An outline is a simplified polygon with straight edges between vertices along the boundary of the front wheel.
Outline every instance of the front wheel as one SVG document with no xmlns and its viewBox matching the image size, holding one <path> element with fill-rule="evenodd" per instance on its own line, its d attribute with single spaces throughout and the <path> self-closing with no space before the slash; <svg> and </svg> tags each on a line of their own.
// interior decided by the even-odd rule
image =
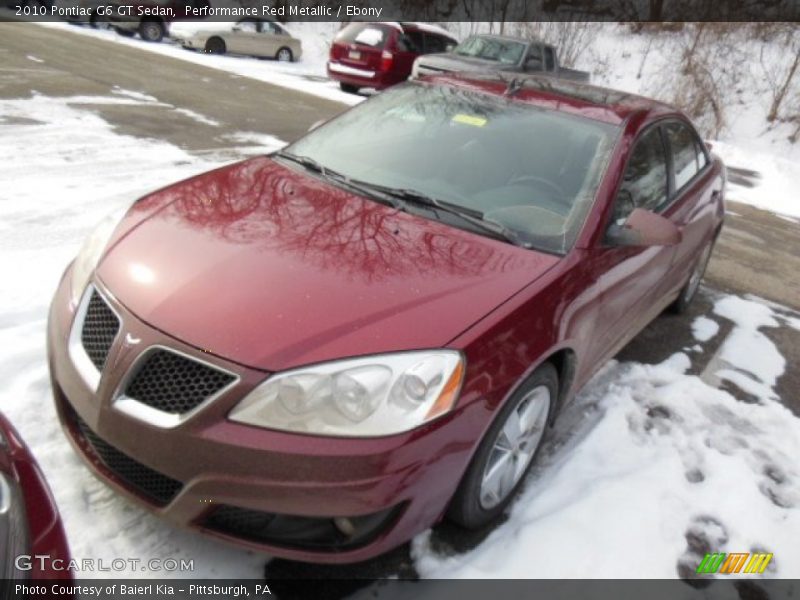
<svg viewBox="0 0 800 600">
<path fill-rule="evenodd" d="M 679 296 L 671 306 L 670 311 L 676 314 L 685 314 L 695 296 L 704 275 L 711 256 L 714 245 L 714 240 L 711 240 L 702 251 L 694 267 L 686 284 L 682 289 Z"/>
<path fill-rule="evenodd" d="M 276 55 L 276 60 L 283 62 L 293 62 L 293 55 L 290 49 L 286 47 L 281 47 L 278 51 Z"/>
<path fill-rule="evenodd" d="M 216 37 L 208 40 L 206 43 L 204 50 L 206 53 L 213 54 L 225 54 L 226 50 L 226 46 L 224 41 L 220 38 Z"/>
<path fill-rule="evenodd" d="M 546 362 L 520 387 L 502 408 L 484 437 L 448 509 L 448 518 L 460 525 L 472 529 L 482 527 L 500 516 L 514 496 L 535 458 L 545 434 L 550 414 L 558 393 L 558 377 L 555 368 Z"/>
<path fill-rule="evenodd" d="M 161 42 L 165 33 L 164 26 L 159 21 L 143 21 L 139 27 L 139 34 L 142 39 L 149 42 Z"/>
</svg>

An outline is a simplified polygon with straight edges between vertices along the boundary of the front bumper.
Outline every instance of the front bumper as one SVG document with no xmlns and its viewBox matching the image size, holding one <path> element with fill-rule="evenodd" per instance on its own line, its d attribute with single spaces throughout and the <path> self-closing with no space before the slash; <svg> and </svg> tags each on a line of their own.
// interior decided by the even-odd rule
<svg viewBox="0 0 800 600">
<path fill-rule="evenodd" d="M 71 441 L 96 475 L 125 494 L 136 499 L 171 522 L 274 555 L 312 562 L 358 562 L 378 555 L 402 544 L 440 519 L 465 469 L 486 419 L 482 408 L 475 403 L 415 431 L 389 437 L 369 439 L 324 438 L 269 430 L 230 422 L 227 413 L 268 374 L 244 367 L 189 346 L 149 326 L 126 309 L 98 282 L 94 283 L 123 322 L 95 390 L 76 368 L 67 348 L 75 310 L 69 300 L 69 276 L 63 277 L 51 307 L 48 328 L 48 353 L 53 389 L 61 421 Z M 236 384 L 177 426 L 166 429 L 144 421 L 118 409 L 113 402 L 120 382 L 142 352 L 154 343 L 216 365 L 238 376 Z M 289 528 L 328 524 L 336 517 L 371 526 L 370 535 L 356 535 L 356 544 L 342 539 L 329 545 L 319 538 L 313 543 L 272 536 L 257 524 L 259 512 L 278 518 Z M 171 494 L 159 497 L 144 492 L 132 478 L 128 460 L 147 477 L 162 477 L 173 486 Z M 260 537 L 242 529 L 220 527 L 220 515 L 233 507 L 254 518 L 251 525 L 268 533 Z M 117 451 L 123 457 L 104 459 L 104 453 Z"/>
</svg>

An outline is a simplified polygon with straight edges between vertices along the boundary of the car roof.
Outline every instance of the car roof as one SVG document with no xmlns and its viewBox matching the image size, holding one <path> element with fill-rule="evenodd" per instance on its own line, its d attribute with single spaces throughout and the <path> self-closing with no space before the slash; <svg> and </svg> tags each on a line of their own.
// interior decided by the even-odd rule
<svg viewBox="0 0 800 600">
<path fill-rule="evenodd" d="M 585 83 L 548 76 L 490 72 L 482 73 L 464 72 L 443 74 L 424 77 L 423 81 L 433 84 L 445 85 L 478 91 L 497 96 L 512 96 L 514 100 L 615 125 L 619 125 L 635 114 L 642 114 L 651 116 L 674 115 L 681 115 L 679 110 L 667 104 L 638 95 Z M 512 80 L 518 87 L 511 94 L 507 94 Z"/>
<path fill-rule="evenodd" d="M 449 38 L 455 40 L 456 36 L 452 33 L 441 27 L 429 23 L 419 22 L 410 22 L 404 21 L 399 23 L 404 30 L 407 29 L 416 30 Z"/>
<path fill-rule="evenodd" d="M 526 44 L 530 44 L 534 43 L 539 44 L 550 45 L 535 39 L 531 39 L 514 36 L 503 35 L 499 34 L 475 34 L 468 37 L 473 37 L 488 38 L 506 41 Z"/>
</svg>

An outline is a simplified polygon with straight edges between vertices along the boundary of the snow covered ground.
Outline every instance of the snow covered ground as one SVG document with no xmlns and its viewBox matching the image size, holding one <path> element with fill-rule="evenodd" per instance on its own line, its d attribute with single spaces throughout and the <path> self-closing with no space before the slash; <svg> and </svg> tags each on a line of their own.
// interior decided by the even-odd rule
<svg viewBox="0 0 800 600">
<path fill-rule="evenodd" d="M 429 531 L 413 541 L 412 552 L 417 570 L 424 577 L 667 577 L 693 570 L 699 561 L 697 540 L 705 541 L 710 551 L 744 552 L 758 549 L 775 553 L 767 576 L 800 578 L 800 468 L 800 420 L 781 404 L 775 385 L 788 364 L 765 331 L 779 326 L 800 332 L 800 315 L 752 297 L 704 293 L 713 296 L 713 312 L 692 322 L 694 342 L 660 365 L 613 362 L 605 366 L 564 415 L 508 519 L 473 550 L 461 554 L 448 549 Z M 115 494 L 93 478 L 72 451 L 58 427 L 48 381 L 44 343 L 47 306 L 61 273 L 94 223 L 146 191 L 219 165 L 231 155 L 197 157 L 165 142 L 120 135 L 88 106 L 106 103 L 162 104 L 136 91 L 116 89 L 112 95 L 87 98 L 46 98 L 0 101 L 0 251 L 0 376 L 0 406 L 19 429 L 40 461 L 62 511 L 74 556 L 93 558 L 132 557 L 194 559 L 196 577 L 259 577 L 265 559 L 173 528 Z M 317 40 L 306 44 L 306 61 L 297 65 L 195 54 L 167 44 L 146 44 L 110 33 L 57 24 L 47 24 L 111 40 L 350 103 L 361 101 L 319 78 L 324 69 L 324 28 L 317 25 Z M 779 152 L 762 137 L 755 151 L 734 136 L 714 147 L 738 163 L 762 172 L 760 186 L 731 188 L 733 196 L 784 214 L 798 216 L 797 158 L 793 150 Z M 229 133 L 242 156 L 280 146 L 280 139 L 244 131 Z M 710 370 L 697 376 L 688 372 L 693 356 L 720 341 L 723 329 L 729 329 Z M 747 404 L 719 387 L 727 380 L 756 400 Z M 154 573 L 113 574 L 134 577 Z M 208 117 L 192 114 L 200 123 Z"/>
<path fill-rule="evenodd" d="M 45 333 L 48 304 L 63 269 L 77 251 L 82 240 L 102 217 L 130 203 L 145 192 L 223 164 L 207 156 L 201 160 L 168 143 L 120 135 L 86 106 L 107 103 L 158 104 L 156 100 L 133 91 L 119 90 L 113 96 L 0 100 L 0 239 L 0 378 L 0 407 L 16 426 L 37 457 L 51 485 L 64 520 L 74 557 L 103 559 L 108 566 L 114 558 L 168 559 L 194 559 L 195 576 L 218 577 L 260 577 L 265 557 L 233 549 L 170 526 L 123 499 L 92 477 L 71 449 L 59 427 L 52 400 L 46 364 Z M 132 572 L 82 573 L 86 576 L 181 576 L 180 572 Z M 253 153 L 253 133 L 240 131 L 243 157 Z M 282 145 L 279 140 L 257 135 L 262 153 Z"/>
<path fill-rule="evenodd" d="M 418 571 L 425 577 L 460 578 L 674 578 L 678 572 L 692 574 L 704 556 L 688 545 L 688 536 L 705 541 L 709 551 L 736 552 L 767 551 L 775 554 L 767 575 L 792 579 L 800 576 L 800 546 L 796 543 L 800 524 L 800 473 L 796 458 L 800 449 L 800 420 L 779 402 L 773 387 L 786 362 L 762 330 L 786 325 L 800 330 L 792 313 L 771 308 L 757 299 L 723 295 L 716 299 L 712 315 L 698 318 L 693 327 L 696 341 L 702 346 L 717 335 L 720 317 L 735 325 L 721 347 L 719 368 L 700 377 L 687 374 L 695 348 L 681 350 L 658 366 L 612 362 L 606 365 L 558 422 L 553 440 L 506 521 L 474 550 L 463 555 L 434 550 L 429 533 L 416 538 L 412 551 Z M 705 382 L 715 376 L 727 378 L 759 398 L 757 403 L 745 403 Z"/>
</svg>

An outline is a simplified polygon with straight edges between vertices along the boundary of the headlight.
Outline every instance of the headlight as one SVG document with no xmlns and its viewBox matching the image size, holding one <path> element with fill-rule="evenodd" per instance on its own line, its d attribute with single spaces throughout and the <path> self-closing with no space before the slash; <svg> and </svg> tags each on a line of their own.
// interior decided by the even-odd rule
<svg viewBox="0 0 800 600">
<path fill-rule="evenodd" d="M 98 224 L 92 233 L 88 236 L 73 262 L 71 278 L 71 297 L 73 305 L 77 305 L 87 285 L 108 242 L 120 220 L 127 211 L 127 207 L 109 215 Z"/>
<path fill-rule="evenodd" d="M 460 353 L 450 350 L 436 350 L 382 355 L 337 361 L 275 374 L 254 390 L 235 407 L 228 417 L 232 420 L 261 427 L 326 436 L 371 437 L 390 435 L 410 430 L 449 411 L 457 398 L 465 371 L 463 358 Z"/>
</svg>

